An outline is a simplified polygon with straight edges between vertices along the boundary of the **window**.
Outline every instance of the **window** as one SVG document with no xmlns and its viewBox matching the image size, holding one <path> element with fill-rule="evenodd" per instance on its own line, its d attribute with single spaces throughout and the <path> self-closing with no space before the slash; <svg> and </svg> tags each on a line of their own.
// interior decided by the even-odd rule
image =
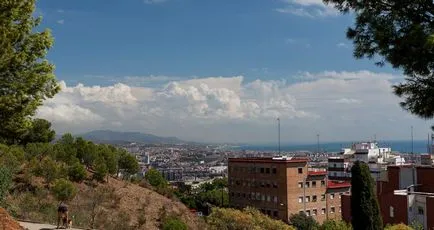
<svg viewBox="0 0 434 230">
<path fill-rule="evenodd" d="M 276 168 L 272 168 L 272 173 L 275 174 L 277 173 L 277 169 Z"/>
<path fill-rule="evenodd" d="M 321 214 L 325 214 L 326 209 L 324 208 L 321 209 Z"/>
<path fill-rule="evenodd" d="M 311 187 L 310 186 L 310 182 L 306 181 L 308 182 L 305 182 L 306 189 L 307 188 Z"/>
<path fill-rule="evenodd" d="M 342 209 L 340 205 L 339 207 L 339 213 L 343 212 L 342 211 Z"/>
<path fill-rule="evenodd" d="M 339 194 L 339 198 L 340 200 L 343 194 L 342 192 L 340 193 Z"/>
<path fill-rule="evenodd" d="M 267 181 L 266 183 L 266 187 L 269 188 L 271 187 L 270 182 Z"/>
<path fill-rule="evenodd" d="M 336 168 L 336 164 L 333 164 L 333 168 Z"/>
<path fill-rule="evenodd" d="M 267 202 L 270 202 L 271 200 L 271 196 L 269 195 L 267 195 Z"/>
<path fill-rule="evenodd" d="M 305 200 L 307 201 L 305 202 L 310 202 L 310 196 L 306 196 Z"/>
<path fill-rule="evenodd" d="M 264 173 L 264 168 L 260 168 L 260 173 Z"/>
<path fill-rule="evenodd" d="M 312 211 L 312 215 L 315 216 L 317 215 L 317 209 L 313 209 Z"/>
<path fill-rule="evenodd" d="M 392 219 L 394 216 L 394 208 L 395 207 L 391 206 L 389 208 L 389 214 Z"/>
<path fill-rule="evenodd" d="M 270 168 L 266 168 L 266 173 L 269 174 L 270 174 Z"/>
<path fill-rule="evenodd" d="M 420 207 L 419 205 L 418 210 L 418 215 L 424 215 L 424 211 L 423 207 Z"/>
<path fill-rule="evenodd" d="M 303 172 L 303 168 L 298 168 L 298 174 L 302 174 Z"/>
<path fill-rule="evenodd" d="M 324 195 L 323 193 L 321 196 L 321 201 L 324 201 L 326 197 L 325 193 Z"/>
<path fill-rule="evenodd" d="M 325 181 L 323 181 L 325 180 L 321 181 L 321 187 L 325 186 Z"/>
<path fill-rule="evenodd" d="M 265 187 L 265 183 L 263 181 L 260 183 L 260 187 Z"/>
<path fill-rule="evenodd" d="M 262 194 L 261 199 L 263 201 L 265 201 L 265 195 Z"/>
<path fill-rule="evenodd" d="M 335 213 L 335 207 L 331 207 L 330 213 Z"/>
<path fill-rule="evenodd" d="M 316 181 L 313 181 L 312 184 L 312 188 L 315 188 L 316 186 Z"/>
<path fill-rule="evenodd" d="M 298 214 L 303 214 L 305 212 L 302 210 L 298 212 L 300 213 Z"/>
<path fill-rule="evenodd" d="M 273 188 L 278 188 L 277 182 L 273 182 Z"/>
<path fill-rule="evenodd" d="M 335 195 L 336 194 L 330 194 L 330 199 L 334 199 Z"/>
<path fill-rule="evenodd" d="M 299 196 L 298 201 L 300 203 L 304 202 L 303 201 L 303 197 L 301 196 Z"/>
<path fill-rule="evenodd" d="M 273 215 L 274 217 L 278 217 L 278 211 L 273 211 Z"/>
<path fill-rule="evenodd" d="M 318 196 L 314 195 L 312 197 L 312 202 L 317 202 L 317 197 Z"/>
<path fill-rule="evenodd" d="M 310 210 L 306 210 L 306 216 L 310 216 L 311 214 Z"/>
<path fill-rule="evenodd" d="M 303 182 L 298 182 L 298 186 L 299 188 L 303 188 Z"/>
<path fill-rule="evenodd" d="M 277 203 L 278 201 L 277 196 L 274 196 L 273 199 L 274 203 Z"/>
<path fill-rule="evenodd" d="M 243 198 L 246 198 L 246 194 L 244 193 L 242 193 Z"/>
<path fill-rule="evenodd" d="M 267 210 L 267 215 L 271 216 L 269 215 L 271 215 L 271 210 Z"/>
</svg>

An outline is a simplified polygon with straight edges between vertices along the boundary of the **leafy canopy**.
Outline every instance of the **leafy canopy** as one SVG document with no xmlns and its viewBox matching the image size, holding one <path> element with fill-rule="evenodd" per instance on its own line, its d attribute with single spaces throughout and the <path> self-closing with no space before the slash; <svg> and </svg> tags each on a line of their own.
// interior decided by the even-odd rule
<svg viewBox="0 0 434 230">
<path fill-rule="evenodd" d="M 35 9 L 35 0 L 22 0 L 20 1 L 4 0 L 0 2 L 0 106 L 0 141 L 10 144 L 20 143 L 22 136 L 33 126 L 31 118 L 35 113 L 38 106 L 40 106 L 45 99 L 53 97 L 60 89 L 53 73 L 55 67 L 45 59 L 47 52 L 53 44 L 53 39 L 50 30 L 38 31 L 37 26 L 41 23 L 41 18 L 34 18 L 32 15 Z"/>
<path fill-rule="evenodd" d="M 403 108 L 423 118 L 434 118 L 434 2 L 431 0 L 416 0 L 412 1 L 390 0 L 324 0 L 325 3 L 332 4 L 339 10 L 345 13 L 354 12 L 356 19 L 354 27 L 347 29 L 347 37 L 353 41 L 354 45 L 354 56 L 357 58 L 367 57 L 371 59 L 378 57 L 382 59 L 375 64 L 383 65 L 387 62 L 391 64 L 394 68 L 402 69 L 404 73 L 407 77 L 405 81 L 394 86 L 394 91 L 396 95 L 403 98 L 401 105 Z"/>
<path fill-rule="evenodd" d="M 68 201 L 73 199 L 77 193 L 77 189 L 74 185 L 73 183 L 68 180 L 64 179 L 59 179 L 54 182 L 54 187 L 53 185 L 52 191 L 56 198 L 60 201 Z"/>
<path fill-rule="evenodd" d="M 292 214 L 289 219 L 292 226 L 299 230 L 315 230 L 319 228 L 319 225 L 317 221 L 310 216 L 307 216 L 303 211 L 302 213 L 296 214 Z"/>
</svg>

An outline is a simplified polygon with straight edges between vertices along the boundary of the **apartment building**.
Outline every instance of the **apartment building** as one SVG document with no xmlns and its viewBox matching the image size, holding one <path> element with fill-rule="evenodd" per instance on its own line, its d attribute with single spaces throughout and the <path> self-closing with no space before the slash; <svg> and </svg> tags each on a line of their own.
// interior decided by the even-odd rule
<svg viewBox="0 0 434 230">
<path fill-rule="evenodd" d="M 243 208 L 249 206 L 257 208 L 262 212 L 274 218 L 288 222 L 291 215 L 297 213 L 304 212 L 315 219 L 320 223 L 327 219 L 341 219 L 341 196 L 349 190 L 350 185 L 346 182 L 327 182 L 327 172 L 324 170 L 314 170 L 308 168 L 308 159 L 304 158 L 275 157 L 273 158 L 229 158 L 228 162 L 229 196 L 231 206 L 237 208 Z"/>
<path fill-rule="evenodd" d="M 408 225 L 416 222 L 422 225 L 426 229 L 434 229 L 434 168 L 426 166 L 418 166 L 414 167 L 411 165 L 400 165 L 396 166 L 389 166 L 387 170 L 387 176 L 377 182 L 376 190 L 382 217 L 384 224 L 396 224 L 403 223 Z M 350 203 L 351 195 L 344 195 L 342 201 L 343 219 L 348 222 L 351 221 L 351 207 Z"/>
</svg>

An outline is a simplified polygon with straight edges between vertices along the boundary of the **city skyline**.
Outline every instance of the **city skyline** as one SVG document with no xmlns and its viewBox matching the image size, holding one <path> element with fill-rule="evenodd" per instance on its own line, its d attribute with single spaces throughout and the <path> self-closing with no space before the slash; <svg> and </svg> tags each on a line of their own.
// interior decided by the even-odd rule
<svg viewBox="0 0 434 230">
<path fill-rule="evenodd" d="M 345 29 L 353 23 L 352 15 L 341 15 L 321 1 L 286 0 L 237 2 L 229 1 L 208 2 L 189 0 L 132 0 L 124 2 L 114 1 L 57 1 L 39 0 L 36 15 L 43 15 L 42 28 L 52 28 L 56 43 L 47 57 L 57 66 L 56 73 L 63 90 L 40 108 L 37 115 L 52 122 L 57 132 L 81 133 L 97 129 L 107 129 L 123 131 L 137 131 L 163 136 L 175 136 L 184 140 L 222 142 L 272 142 L 277 140 L 277 116 L 281 119 L 282 141 L 304 142 L 315 139 L 316 134 L 320 133 L 323 141 L 366 140 L 374 135 L 385 140 L 408 139 L 413 125 L 415 139 L 425 140 L 432 122 L 416 118 L 399 107 L 399 98 L 392 94 L 391 85 L 404 79 L 401 73 L 387 65 L 381 68 L 374 65 L 374 60 L 355 60 L 352 55 L 352 44 L 345 37 Z"/>
</svg>

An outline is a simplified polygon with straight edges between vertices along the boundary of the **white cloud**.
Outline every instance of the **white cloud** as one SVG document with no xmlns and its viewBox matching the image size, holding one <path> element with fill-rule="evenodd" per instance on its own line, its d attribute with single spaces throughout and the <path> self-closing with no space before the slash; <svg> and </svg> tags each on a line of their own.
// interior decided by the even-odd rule
<svg viewBox="0 0 434 230">
<path fill-rule="evenodd" d="M 148 87 L 140 87 L 119 83 L 107 87 L 78 85 L 69 87 L 62 81 L 62 92 L 46 102 L 37 115 L 53 122 L 54 126 L 59 133 L 68 131 L 77 133 L 95 129 L 109 129 L 147 132 L 167 136 L 177 136 L 183 139 L 209 141 L 271 141 L 275 139 L 275 119 L 280 116 L 282 123 L 282 140 L 290 141 L 307 140 L 314 137 L 317 132 L 321 132 L 324 139 L 351 140 L 362 139 L 375 133 L 379 136 L 396 135 L 404 132 L 397 127 L 407 124 L 422 127 L 425 123 L 409 115 L 398 106 L 399 99 L 393 95 L 391 89 L 392 81 L 402 77 L 384 73 L 375 73 L 367 71 L 351 72 L 340 72 L 328 71 L 319 73 L 300 73 L 296 77 L 301 82 L 289 84 L 284 81 L 263 80 L 247 81 L 242 76 L 228 77 L 214 77 L 172 81 L 162 86 Z"/>
<path fill-rule="evenodd" d="M 341 42 L 335 45 L 339 48 L 349 48 L 349 45 L 343 42 Z"/>
<path fill-rule="evenodd" d="M 322 0 L 281 0 L 285 5 L 282 7 L 275 9 L 277 12 L 284 13 L 292 14 L 297 16 L 313 18 L 335 16 L 339 15 L 338 11 L 331 6 L 324 4 Z"/>
<path fill-rule="evenodd" d="M 63 25 L 64 24 L 64 20 L 62 19 L 60 20 L 58 20 L 57 23 Z"/>
</svg>

